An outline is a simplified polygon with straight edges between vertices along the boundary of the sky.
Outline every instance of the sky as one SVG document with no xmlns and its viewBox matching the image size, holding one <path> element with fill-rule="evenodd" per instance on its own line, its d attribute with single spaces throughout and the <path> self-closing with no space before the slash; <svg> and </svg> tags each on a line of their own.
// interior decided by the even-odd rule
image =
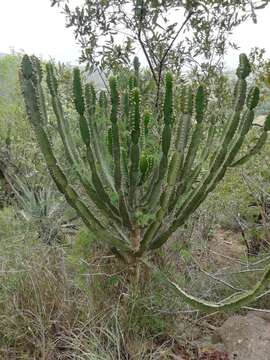
<svg viewBox="0 0 270 360">
<path fill-rule="evenodd" d="M 72 30 L 65 27 L 65 17 L 57 7 L 50 8 L 50 0 L 0 0 L 0 32 L 1 36 L 0 47 L 0 53 L 9 53 L 11 47 L 18 51 L 22 50 L 28 53 L 33 53 L 46 59 L 53 58 L 58 61 L 65 62 L 76 63 L 80 54 L 80 49 L 74 38 Z M 243 24 L 235 29 L 232 38 L 240 47 L 240 51 L 230 51 L 225 60 L 228 68 L 232 68 L 236 66 L 238 61 L 238 54 L 241 52 L 249 52 L 252 47 L 258 46 L 266 49 L 266 55 L 270 57 L 269 25 L 270 13 L 270 6 L 258 12 L 258 23 L 254 24 L 250 21 Z M 71 0 L 71 3 L 79 3 L 83 0 Z"/>
</svg>

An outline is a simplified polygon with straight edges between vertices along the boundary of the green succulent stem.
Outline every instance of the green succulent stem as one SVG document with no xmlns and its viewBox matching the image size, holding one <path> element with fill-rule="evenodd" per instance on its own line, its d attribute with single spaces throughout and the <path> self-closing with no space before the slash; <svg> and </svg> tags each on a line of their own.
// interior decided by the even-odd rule
<svg viewBox="0 0 270 360">
<path fill-rule="evenodd" d="M 192 307 L 196 309 L 207 313 L 218 312 L 234 311 L 238 309 L 255 301 L 258 296 L 267 285 L 270 280 L 270 265 L 266 266 L 266 267 L 262 276 L 260 279 L 251 290 L 244 291 L 231 296 L 229 300 L 221 301 L 217 303 L 211 302 L 192 295 L 188 293 L 184 290 L 178 285 L 174 282 L 170 280 L 161 272 L 149 264 L 144 261 L 143 263 L 150 268 L 153 273 L 158 276 L 163 283 L 174 291 L 184 302 L 188 304 Z"/>
</svg>

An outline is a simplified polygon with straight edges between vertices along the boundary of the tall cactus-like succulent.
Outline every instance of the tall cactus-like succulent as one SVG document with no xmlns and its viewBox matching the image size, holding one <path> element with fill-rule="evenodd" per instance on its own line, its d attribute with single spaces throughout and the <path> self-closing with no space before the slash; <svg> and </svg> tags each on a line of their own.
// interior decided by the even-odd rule
<svg viewBox="0 0 270 360">
<path fill-rule="evenodd" d="M 149 106 L 143 109 L 139 89 L 135 87 L 139 77 L 139 63 L 135 60 L 136 81 L 130 80 L 128 93 L 120 94 L 115 76 L 109 79 L 110 97 L 110 106 L 104 92 L 100 92 L 98 103 L 96 92 L 92 85 L 83 86 L 80 70 L 75 68 L 73 74 L 73 88 L 74 106 L 77 113 L 79 130 L 85 155 L 76 148 L 58 93 L 58 87 L 52 64 L 47 65 L 47 83 L 57 123 L 57 128 L 63 144 L 65 154 L 86 196 L 82 196 L 76 189 L 76 184 L 72 186 L 69 177 L 59 164 L 49 136 L 47 115 L 42 87 L 43 74 L 39 60 L 35 57 L 23 56 L 20 74 L 21 86 L 29 119 L 51 175 L 60 191 L 78 214 L 89 230 L 113 248 L 125 259 L 135 261 L 151 250 L 161 247 L 178 228 L 184 223 L 222 179 L 228 168 L 242 164 L 261 149 L 267 138 L 267 133 L 270 128 L 270 114 L 267 118 L 258 141 L 246 155 L 238 156 L 247 134 L 252 127 L 254 112 L 259 100 L 259 89 L 253 86 L 248 92 L 246 79 L 250 72 L 250 67 L 247 57 L 242 53 L 236 74 L 238 78 L 235 88 L 234 101 L 229 117 L 225 122 L 223 131 L 215 131 L 214 123 L 207 118 L 207 102 L 205 88 L 201 85 L 194 91 L 189 85 L 182 88 L 180 100 L 181 113 L 175 113 L 173 77 L 171 73 L 166 73 L 165 80 L 162 126 L 154 126 L 150 120 Z M 150 214 L 144 222 L 139 217 Z M 99 121 L 101 116 L 103 120 L 101 128 Z M 120 105 L 124 95 L 124 106 Z M 106 121 L 104 132 L 104 117 Z M 159 139 L 157 132 L 160 128 Z"/>
<path fill-rule="evenodd" d="M 251 155 L 259 151 L 265 142 L 270 125 L 270 116 L 268 116 L 260 137 L 250 152 L 240 158 L 236 157 L 254 120 L 254 112 L 259 100 L 259 89 L 253 86 L 248 93 L 246 79 L 250 72 L 250 66 L 246 56 L 242 54 L 237 72 L 238 79 L 235 88 L 235 98 L 230 118 L 226 121 L 221 138 L 215 132 L 214 126 L 205 116 L 207 103 L 205 91 L 201 84 L 193 94 L 191 87 L 185 86 L 181 92 L 180 102 L 181 114 L 174 114 L 174 89 L 172 73 L 166 73 L 163 112 L 163 125 L 160 131 L 160 143 L 149 149 L 148 139 L 152 134 L 149 125 L 149 109 L 141 109 L 140 91 L 134 87 L 130 89 L 128 119 L 126 111 L 120 112 L 120 98 L 116 77 L 111 77 L 109 82 L 111 103 L 106 133 L 100 133 L 98 120 L 101 112 L 107 107 L 106 94 L 102 91 L 97 102 L 97 95 L 93 85 L 87 84 L 83 86 L 79 68 L 73 70 L 73 88 L 74 106 L 78 115 L 78 126 L 85 149 L 85 157 L 81 157 L 75 145 L 61 104 L 57 82 L 52 64 L 47 64 L 46 69 L 47 75 L 46 79 L 57 124 L 57 128 L 64 147 L 65 153 L 88 197 L 81 199 L 69 182 L 68 177 L 59 166 L 48 134 L 47 115 L 42 87 L 42 69 L 39 60 L 35 57 L 24 56 L 20 72 L 21 85 L 29 118 L 48 167 L 59 189 L 66 197 L 68 201 L 78 212 L 90 230 L 104 229 L 110 236 L 106 237 L 109 244 L 111 236 L 131 255 L 140 256 L 146 251 L 160 247 L 169 237 L 197 208 L 223 177 L 227 169 L 247 161 Z M 137 216 L 138 212 L 153 213 L 147 225 L 140 226 Z M 130 239 L 133 232 L 139 234 L 135 250 Z M 87 177 L 82 169 L 88 166 L 91 178 Z M 129 128 L 128 145 L 126 132 Z M 107 142 L 108 150 L 102 145 Z M 98 105 L 100 111 L 95 110 Z M 104 135 L 105 139 L 99 140 Z"/>
</svg>

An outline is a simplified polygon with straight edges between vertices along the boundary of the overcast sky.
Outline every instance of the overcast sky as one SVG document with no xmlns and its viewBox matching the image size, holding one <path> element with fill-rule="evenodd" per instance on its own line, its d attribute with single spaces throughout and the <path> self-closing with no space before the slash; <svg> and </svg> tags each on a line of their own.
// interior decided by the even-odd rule
<svg viewBox="0 0 270 360">
<path fill-rule="evenodd" d="M 3 52 L 7 53 L 12 46 L 16 50 L 22 49 L 28 53 L 34 53 L 45 58 L 51 57 L 61 61 L 75 63 L 79 56 L 80 50 L 74 39 L 71 29 L 65 28 L 65 19 L 63 14 L 61 14 L 59 9 L 50 7 L 50 0 L 0 0 L 0 53 Z M 270 58 L 269 22 L 270 16 L 270 6 L 265 9 L 258 12 L 258 24 L 254 24 L 250 21 L 236 28 L 233 35 L 233 40 L 240 44 L 240 52 L 248 52 L 253 46 L 263 47 L 267 50 L 267 54 Z M 235 52 L 231 51 L 225 60 L 229 67 L 233 67 L 237 64 L 239 51 Z M 78 3 L 82 0 L 71 0 L 72 3 L 76 2 Z"/>
</svg>

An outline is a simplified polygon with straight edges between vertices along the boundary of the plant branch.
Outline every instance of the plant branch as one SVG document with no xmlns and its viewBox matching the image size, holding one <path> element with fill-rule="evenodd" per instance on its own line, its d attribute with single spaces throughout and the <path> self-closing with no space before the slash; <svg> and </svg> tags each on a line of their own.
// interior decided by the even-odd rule
<svg viewBox="0 0 270 360">
<path fill-rule="evenodd" d="M 193 14 L 193 13 L 194 12 L 190 11 L 182 24 L 177 32 L 173 38 L 171 42 L 165 51 L 160 61 L 158 75 L 157 86 L 156 103 L 156 107 L 158 107 L 159 98 L 160 94 L 160 90 L 162 75 L 162 73 L 165 61 L 168 55 L 168 54 L 176 40 L 187 23 Z"/>
<path fill-rule="evenodd" d="M 144 43 L 142 39 L 142 26 L 143 14 L 144 0 L 142 0 L 141 3 L 140 15 L 139 22 L 138 40 L 143 51 L 149 66 L 154 79 L 157 85 L 158 85 L 158 80 L 154 69 L 152 63 L 148 54 Z"/>
</svg>

